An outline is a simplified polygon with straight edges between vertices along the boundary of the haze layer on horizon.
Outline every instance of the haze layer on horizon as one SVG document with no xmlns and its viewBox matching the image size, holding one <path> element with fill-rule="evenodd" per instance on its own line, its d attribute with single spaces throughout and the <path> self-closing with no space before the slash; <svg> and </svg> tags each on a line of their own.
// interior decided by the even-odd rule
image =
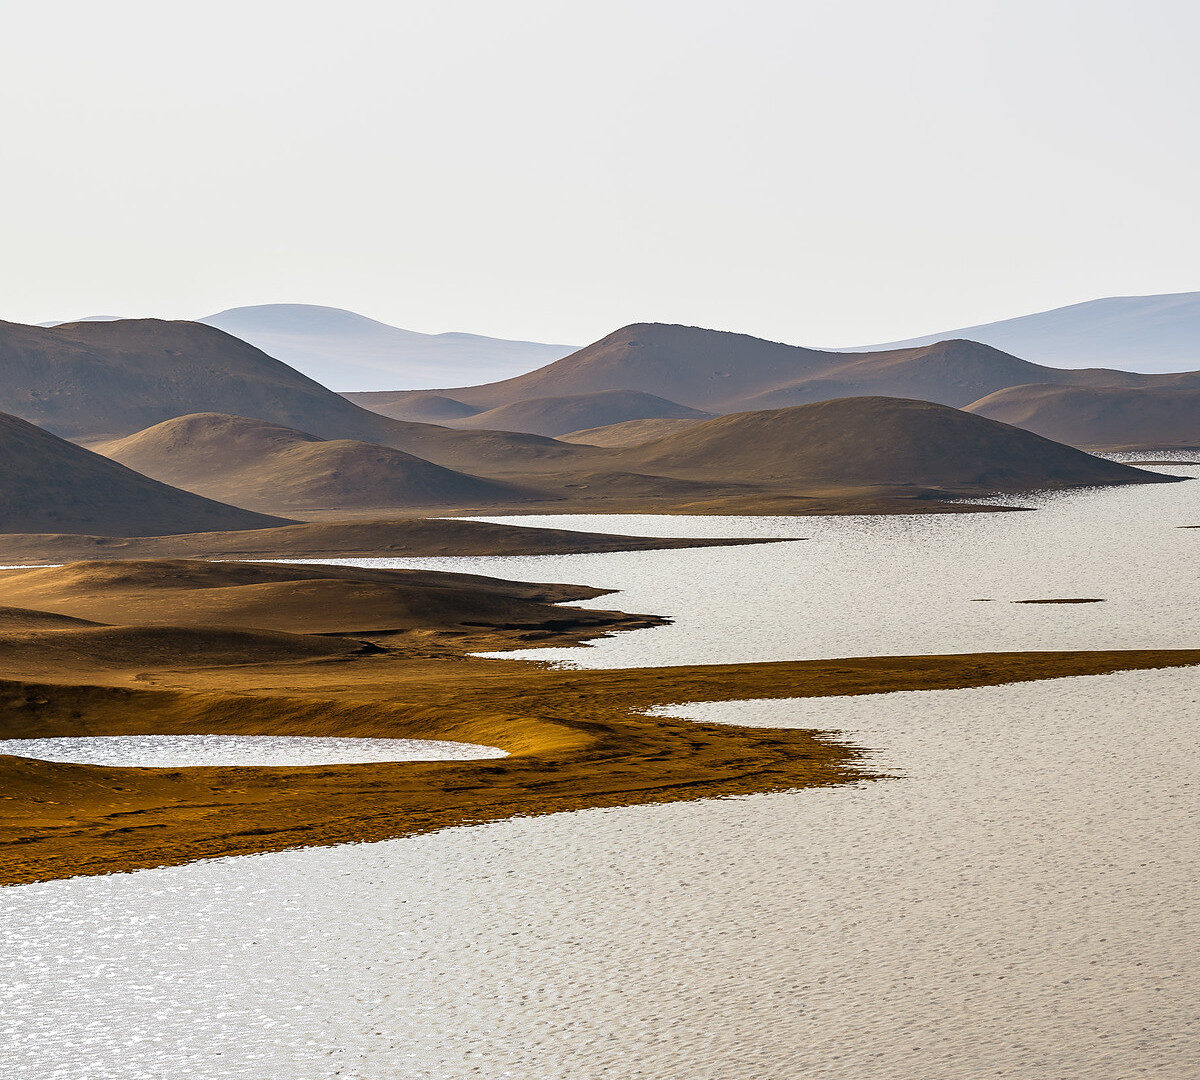
<svg viewBox="0 0 1200 1080">
<path fill-rule="evenodd" d="M 31 322 L 104 313 L 189 318 L 231 306 L 284 301 L 340 305 L 416 331 L 456 330 L 545 341 L 587 342 L 627 322 L 650 320 L 709 326 L 810 345 L 859 345 L 996 319 L 1104 295 L 1195 290 L 1200 228 L 1193 189 L 1200 149 L 1191 132 L 1200 79 L 1191 51 L 1200 29 L 1200 9 L 1181 0 L 1007 3 L 717 3 L 670 0 L 590 6 L 541 2 L 376 3 L 117 3 L 13 6 L 0 45 L 0 92 L 7 132 L 0 146 L 6 223 L 2 318 Z"/>
</svg>

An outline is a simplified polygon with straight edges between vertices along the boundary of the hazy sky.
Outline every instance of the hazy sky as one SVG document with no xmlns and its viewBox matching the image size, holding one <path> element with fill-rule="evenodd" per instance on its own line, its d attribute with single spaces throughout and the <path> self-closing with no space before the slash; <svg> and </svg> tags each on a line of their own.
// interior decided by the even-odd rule
<svg viewBox="0 0 1200 1080">
<path fill-rule="evenodd" d="M 659 320 L 734 329 L 797 343 L 845 345 L 902 337 L 1107 295 L 1200 289 L 1198 6 L 1185 0 L 788 2 L 444 0 L 433 2 L 9 3 L 0 40 L 1 317 L 27 322 L 105 313 L 190 317 L 241 304 L 290 301 L 345 306 L 413 330 L 460 330 L 581 344 L 630 321 Z"/>
</svg>

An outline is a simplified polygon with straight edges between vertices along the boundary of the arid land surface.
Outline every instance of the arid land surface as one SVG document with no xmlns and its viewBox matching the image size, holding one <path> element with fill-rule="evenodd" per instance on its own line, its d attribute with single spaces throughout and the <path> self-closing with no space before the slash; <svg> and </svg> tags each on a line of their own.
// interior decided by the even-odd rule
<svg viewBox="0 0 1200 1080">
<path fill-rule="evenodd" d="M 645 716 L 649 706 L 689 701 L 846 694 L 973 686 L 1133 669 L 1200 664 L 1200 650 L 1011 653 L 870 658 L 594 671 L 554 670 L 533 662 L 471 658 L 469 651 L 562 643 L 662 622 L 655 617 L 554 606 L 602 594 L 583 586 L 539 585 L 433 572 L 144 559 L 0 573 L 0 733 L 4 738 L 132 734 L 323 735 L 442 739 L 499 747 L 509 756 L 492 760 L 328 766 L 154 769 L 98 767 L 0 756 L 0 883 L 14 883 L 182 863 L 201 858 L 374 840 L 519 815 L 795 789 L 862 778 L 859 752 L 817 732 L 730 727 Z"/>
</svg>

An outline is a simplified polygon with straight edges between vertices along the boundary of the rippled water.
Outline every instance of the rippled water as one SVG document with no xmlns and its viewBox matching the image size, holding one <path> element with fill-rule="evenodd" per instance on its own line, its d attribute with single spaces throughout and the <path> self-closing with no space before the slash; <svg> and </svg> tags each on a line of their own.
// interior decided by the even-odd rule
<svg viewBox="0 0 1200 1080">
<path fill-rule="evenodd" d="M 372 845 L 308 850 L 0 890 L 0 1074 L 15 1080 L 417 1078 L 732 1080 L 980 1080 L 991 1077 L 1178 1080 L 1200 1075 L 1198 924 L 1200 670 L 1187 668 L 967 690 L 685 707 L 686 716 L 833 729 L 877 750 L 874 763 L 897 778 L 787 794 L 522 819 Z M 911 519 L 565 519 L 568 527 L 713 535 L 787 530 L 810 541 L 771 547 L 536 559 L 406 560 L 518 577 L 606 584 L 626 592 L 595 603 L 676 615 L 676 626 L 630 634 L 567 655 L 591 665 L 1012 648 L 1196 645 L 1196 563 L 1200 518 L 1200 483 L 1048 497 L 1039 513 Z M 1103 605 L 1015 605 L 1009 599 L 1103 596 Z"/>
<path fill-rule="evenodd" d="M 1200 480 L 1054 494 L 997 502 L 1039 507 L 1036 512 L 876 517 L 866 516 L 797 518 L 627 515 L 496 518 L 508 523 L 659 536 L 796 537 L 804 541 L 739 548 L 536 557 L 344 560 L 374 566 L 420 566 L 529 580 L 582 582 L 620 592 L 582 605 L 672 615 L 673 625 L 611 637 L 581 648 L 525 650 L 519 656 L 587 667 L 603 667 L 1036 649 L 1195 647 L 1200 638 L 1200 530 L 1179 527 L 1200 524 Z M 1103 598 L 1096 605 L 1014 604 L 1013 600 Z M 1188 477 L 1200 475 L 1198 468 L 1162 467 L 1159 471 Z"/>
<path fill-rule="evenodd" d="M 408 761 L 467 760 L 507 756 L 504 751 L 490 747 L 446 741 L 327 737 L 232 736 L 208 734 L 204 735 L 138 735 L 0 740 L 0 754 L 50 761 L 115 766 L 167 768 L 194 766 L 297 766 Z"/>
</svg>

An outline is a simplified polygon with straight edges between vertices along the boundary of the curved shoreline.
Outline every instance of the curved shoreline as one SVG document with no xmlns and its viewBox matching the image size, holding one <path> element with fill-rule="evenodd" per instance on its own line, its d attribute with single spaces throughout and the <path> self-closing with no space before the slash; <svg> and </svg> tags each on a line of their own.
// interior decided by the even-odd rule
<svg viewBox="0 0 1200 1080">
<path fill-rule="evenodd" d="M 690 701 L 844 695 L 977 686 L 1137 669 L 1200 665 L 1200 650 L 1128 650 L 1118 651 L 963 654 L 564 672 L 521 661 L 369 653 L 341 660 L 135 673 L 97 671 L 85 682 L 0 681 L 0 733 L 48 736 L 86 734 L 293 734 L 445 739 L 499 746 L 510 757 L 481 761 L 261 768 L 119 769 L 0 758 L 0 885 L 132 870 L 298 847 L 373 841 L 516 816 L 789 790 L 864 779 L 860 752 L 821 732 L 736 727 L 648 717 L 641 709 Z"/>
</svg>

